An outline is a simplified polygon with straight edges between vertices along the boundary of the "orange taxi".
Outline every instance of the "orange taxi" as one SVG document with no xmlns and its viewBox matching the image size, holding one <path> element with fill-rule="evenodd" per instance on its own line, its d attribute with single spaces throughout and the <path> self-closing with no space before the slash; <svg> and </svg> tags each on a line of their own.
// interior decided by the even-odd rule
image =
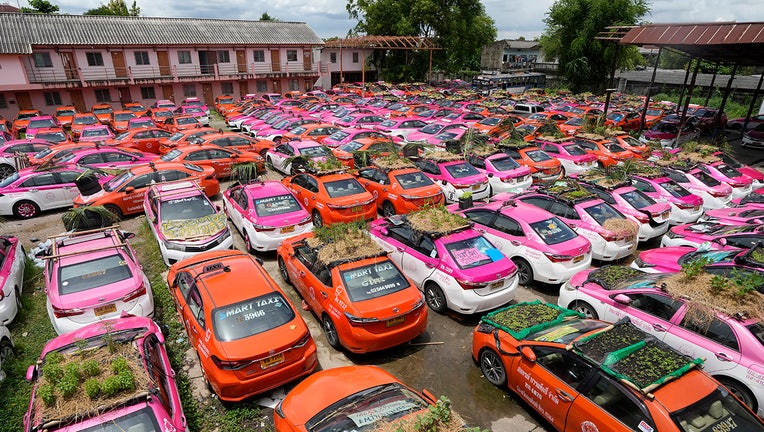
<svg viewBox="0 0 764 432">
<path fill-rule="evenodd" d="M 595 134 L 577 134 L 571 138 L 571 141 L 583 148 L 586 152 L 597 156 L 599 165 L 605 168 L 610 167 L 636 157 L 636 154 L 624 148 L 617 143 L 606 137 Z"/>
<path fill-rule="evenodd" d="M 219 113 L 224 114 L 225 110 L 231 107 L 235 106 L 236 102 L 234 97 L 231 95 L 221 95 L 215 97 L 213 103 L 215 110 Z"/>
<path fill-rule="evenodd" d="M 89 112 L 85 113 L 79 113 L 74 115 L 70 126 L 71 134 L 74 139 L 78 139 L 81 135 L 82 131 L 86 126 L 95 125 L 100 123 L 97 117 L 92 113 Z"/>
<path fill-rule="evenodd" d="M 215 145 L 220 147 L 234 149 L 251 152 L 259 154 L 264 158 L 267 151 L 274 146 L 274 142 L 270 140 L 257 138 L 248 137 L 234 132 L 219 132 L 200 136 L 200 143 Z"/>
<path fill-rule="evenodd" d="M 624 132 L 625 133 L 617 133 L 610 137 L 611 141 L 614 140 L 622 147 L 634 153 L 638 158 L 647 159 L 652 155 L 652 149 L 644 143 Z"/>
<path fill-rule="evenodd" d="M 101 205 L 105 207 L 120 218 L 127 215 L 142 213 L 145 193 L 152 184 L 170 182 L 180 180 L 195 181 L 205 190 L 205 194 L 209 197 L 216 195 L 220 192 L 220 186 L 212 167 L 202 167 L 188 163 L 162 162 L 155 163 L 151 162 L 149 164 L 131 168 L 106 182 L 103 186 L 101 191 L 86 196 L 78 195 L 73 202 L 73 207 Z"/>
<path fill-rule="evenodd" d="M 193 129 L 198 129 L 202 127 L 202 124 L 194 116 L 188 115 L 186 116 L 174 116 L 165 118 L 162 123 L 157 124 L 157 126 L 169 132 L 173 133 Z"/>
<path fill-rule="evenodd" d="M 125 110 L 129 110 L 134 113 L 136 117 L 142 117 L 148 115 L 148 109 L 138 102 L 128 102 L 122 105 Z"/>
<path fill-rule="evenodd" d="M 144 152 L 159 153 L 159 143 L 163 140 L 170 137 L 171 133 L 158 128 L 146 128 L 144 129 L 135 129 L 127 131 L 121 133 L 111 140 L 107 140 L 105 144 L 113 145 L 125 148 L 138 150 Z"/>
<path fill-rule="evenodd" d="M 385 163 L 385 160 L 377 159 L 370 166 L 361 169 L 354 174 L 375 199 L 377 207 L 383 216 L 391 216 L 395 214 L 405 214 L 419 210 L 426 206 L 439 205 L 443 204 L 445 199 L 440 187 L 414 165 L 403 162 L 394 165 Z"/>
<path fill-rule="evenodd" d="M 118 134 L 124 132 L 128 130 L 128 123 L 130 119 L 139 117 L 132 111 L 128 110 L 118 110 L 112 112 L 111 116 L 110 125 L 114 132 Z"/>
<path fill-rule="evenodd" d="M 158 108 L 150 110 L 148 115 L 156 125 L 162 124 L 166 120 L 174 116 L 173 110 L 166 108 Z"/>
<path fill-rule="evenodd" d="M 306 172 L 283 178 L 282 182 L 305 207 L 311 215 L 314 226 L 319 227 L 339 222 L 351 222 L 361 220 L 370 220 L 376 218 L 376 206 L 374 197 L 350 174 L 334 170 L 336 171 L 310 173 Z"/>
<path fill-rule="evenodd" d="M 42 111 L 35 109 L 29 109 L 25 110 L 20 110 L 17 115 L 12 124 L 11 133 L 15 138 L 21 139 L 21 133 L 25 132 L 30 119 L 33 117 L 42 116 Z"/>
<path fill-rule="evenodd" d="M 77 110 L 74 106 L 68 105 L 64 106 L 60 106 L 56 108 L 53 115 L 62 127 L 70 127 L 72 123 L 74 117 L 77 113 Z"/>
<path fill-rule="evenodd" d="M 61 158 L 78 149 L 98 147 L 96 143 L 89 142 L 75 143 L 68 142 L 60 144 L 56 144 L 45 149 L 33 155 L 28 155 L 29 165 L 41 165 L 45 164 L 49 161 L 54 164 L 57 162 L 58 158 Z"/>
<path fill-rule="evenodd" d="M 472 356 L 485 378 L 493 385 L 510 390 L 534 409 L 557 431 L 669 432 L 762 431 L 764 422 L 737 399 L 733 394 L 700 368 L 704 360 L 687 357 L 625 320 L 613 324 L 585 318 L 576 312 L 536 301 L 513 305 L 487 314 L 473 331 Z"/>
<path fill-rule="evenodd" d="M 397 151 L 394 143 L 389 138 L 370 137 L 353 140 L 331 150 L 335 157 L 344 165 L 350 169 L 356 168 L 356 161 L 359 162 L 358 167 L 367 166 L 370 162 L 372 158 L 387 156 Z M 368 152 L 369 158 L 365 160 L 355 152 Z"/>
<path fill-rule="evenodd" d="M 258 174 L 265 174 L 265 166 L 263 158 L 257 153 L 246 152 L 230 148 L 222 148 L 218 146 L 206 144 L 190 144 L 190 145 L 179 147 L 168 152 L 161 156 L 161 160 L 165 162 L 183 162 L 190 163 L 204 167 L 212 167 L 215 171 L 215 176 L 219 179 L 231 177 L 232 166 L 241 163 L 256 163 Z"/>
<path fill-rule="evenodd" d="M 172 265 L 167 275 L 167 282 L 177 310 L 185 327 L 191 344 L 198 354 L 205 380 L 222 401 L 235 402 L 272 389 L 310 374 L 318 365 L 316 345 L 305 322 L 282 290 L 253 256 L 237 250 L 204 252 Z"/>
<path fill-rule="evenodd" d="M 283 136 L 282 141 L 296 140 L 301 141 L 311 140 L 320 143 L 327 137 L 340 130 L 340 128 L 329 123 L 313 123 L 311 124 L 305 124 L 297 126 L 289 131 L 284 133 Z"/>
<path fill-rule="evenodd" d="M 193 143 L 198 143 L 201 141 L 199 137 L 209 134 L 218 132 L 220 131 L 210 127 L 202 127 L 202 128 L 177 132 L 166 138 L 159 141 L 159 153 L 164 154 L 180 146 Z"/>
<path fill-rule="evenodd" d="M 348 229 L 341 237 L 329 242 L 312 243 L 313 232 L 286 239 L 277 250 L 277 261 L 282 279 L 294 287 L 320 322 L 329 345 L 336 349 L 344 348 L 353 353 L 366 353 L 386 349 L 406 343 L 423 333 L 426 329 L 428 314 L 423 295 L 412 281 L 404 275 L 383 249 L 363 231 Z M 346 247 L 351 241 L 354 247 Z"/>
<path fill-rule="evenodd" d="M 95 115 L 102 124 L 109 125 L 112 119 L 113 108 L 110 104 L 106 103 L 97 103 L 92 106 L 90 111 Z"/>
</svg>

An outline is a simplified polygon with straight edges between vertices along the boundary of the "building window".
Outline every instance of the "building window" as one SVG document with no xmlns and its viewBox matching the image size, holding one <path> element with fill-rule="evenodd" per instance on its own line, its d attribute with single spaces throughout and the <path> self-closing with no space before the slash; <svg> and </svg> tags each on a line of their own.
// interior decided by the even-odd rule
<svg viewBox="0 0 764 432">
<path fill-rule="evenodd" d="M 184 84 L 183 87 L 184 96 L 187 97 L 196 97 L 197 93 L 196 92 L 196 85 L 194 84 Z"/>
<path fill-rule="evenodd" d="M 232 95 L 233 93 L 233 83 L 231 82 L 222 82 L 221 85 L 221 93 L 225 95 Z"/>
<path fill-rule="evenodd" d="M 44 96 L 46 103 L 47 106 L 55 106 L 62 105 L 60 94 L 59 92 L 44 92 Z"/>
<path fill-rule="evenodd" d="M 252 61 L 257 62 L 265 62 L 265 57 L 264 50 L 254 50 L 253 52 L 254 60 Z"/>
<path fill-rule="evenodd" d="M 333 63 L 337 63 L 337 53 L 335 52 L 331 52 L 330 55 L 330 62 Z"/>
<path fill-rule="evenodd" d="M 297 79 L 290 79 L 289 82 L 289 90 L 292 91 L 298 91 L 300 90 L 299 85 L 299 80 Z"/>
<path fill-rule="evenodd" d="M 359 53 L 357 52 L 353 52 L 352 55 L 352 62 L 355 63 L 359 63 Z"/>
<path fill-rule="evenodd" d="M 7 108 L 7 102 L 5 96 L 6 95 L 0 94 L 0 108 Z"/>
<path fill-rule="evenodd" d="M 35 67 L 39 68 L 48 67 L 53 67 L 50 55 L 50 53 L 46 52 L 33 53 Z"/>
<path fill-rule="evenodd" d="M 190 51 L 178 51 L 178 60 L 179 64 L 190 64 L 192 63 Z"/>
<path fill-rule="evenodd" d="M 101 52 L 87 52 L 86 55 L 88 66 L 104 66 L 103 57 Z"/>
<path fill-rule="evenodd" d="M 142 99 L 156 99 L 155 91 L 154 87 L 141 87 L 141 91 Z"/>
<path fill-rule="evenodd" d="M 100 103 L 101 102 L 110 102 L 111 100 L 110 90 L 108 89 L 96 89 L 95 92 L 96 101 Z"/>
<path fill-rule="evenodd" d="M 256 80 L 256 91 L 259 93 L 266 93 L 268 90 L 267 85 L 267 81 L 262 80 L 258 80 L 257 82 Z"/>
<path fill-rule="evenodd" d="M 287 50 L 287 61 L 294 62 L 298 61 L 297 60 L 297 50 Z"/>
<path fill-rule="evenodd" d="M 150 64 L 149 59 L 149 55 L 147 51 L 137 51 L 133 54 L 135 54 L 135 59 L 136 65 L 148 65 Z"/>
<path fill-rule="evenodd" d="M 220 63 L 230 63 L 230 52 L 228 51 L 217 51 L 217 62 Z"/>
</svg>

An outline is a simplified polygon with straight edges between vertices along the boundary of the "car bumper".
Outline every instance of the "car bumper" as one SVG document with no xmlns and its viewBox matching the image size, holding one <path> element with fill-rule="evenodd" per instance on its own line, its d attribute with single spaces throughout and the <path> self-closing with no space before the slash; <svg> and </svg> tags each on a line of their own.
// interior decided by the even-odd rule
<svg viewBox="0 0 764 432">
<path fill-rule="evenodd" d="M 686 238 L 670 238 L 664 235 L 661 240 L 660 247 L 676 247 L 680 246 L 699 247 L 700 244 L 689 240 Z"/>
<path fill-rule="evenodd" d="M 447 300 L 449 309 L 464 314 L 472 314 L 487 311 L 505 305 L 514 299 L 518 286 L 518 276 L 514 275 L 503 286 L 503 288 L 487 293 L 481 293 L 480 290 L 466 290 L 453 281 L 446 286 L 440 285 Z"/>
<path fill-rule="evenodd" d="M 5 325 L 12 323 L 18 312 L 15 289 L 13 285 L 6 287 L 4 290 L 5 296 L 0 303 L 0 324 Z"/>
<path fill-rule="evenodd" d="M 630 255 L 637 249 L 637 240 L 635 239 L 630 242 L 622 241 L 606 241 L 601 238 L 598 240 L 590 240 L 592 244 L 592 254 L 594 259 L 605 261 L 612 261 L 620 259 Z"/>
<path fill-rule="evenodd" d="M 345 326 L 344 332 L 338 328 L 342 344 L 348 351 L 359 354 L 383 350 L 403 344 L 415 338 L 420 335 L 426 330 L 427 324 L 427 306 L 423 304 L 416 313 L 411 313 L 405 316 L 407 321 L 400 325 L 394 327 L 390 327 L 389 330 L 383 333 L 372 333 L 359 326 L 352 326 L 346 321 L 339 325 Z"/>
<path fill-rule="evenodd" d="M 555 263 L 547 262 L 542 266 L 538 266 L 538 270 L 534 269 L 534 280 L 544 283 L 553 284 L 558 284 L 563 283 L 570 279 L 573 275 L 580 271 L 587 269 L 591 266 L 592 257 L 592 253 L 587 253 L 582 261 L 578 263 L 567 265 L 563 263 Z"/>
<path fill-rule="evenodd" d="M 742 198 L 749 195 L 752 191 L 752 187 L 753 186 L 750 185 L 743 187 L 732 187 L 732 199 L 735 199 Z"/>
<path fill-rule="evenodd" d="M 670 203 L 671 211 L 669 220 L 669 224 L 676 225 L 696 222 L 700 218 L 703 213 L 703 208 L 699 205 L 696 211 L 694 208 L 684 209 L 677 207 L 674 203 Z"/>
<path fill-rule="evenodd" d="M 229 233 L 226 238 L 215 244 L 201 245 L 190 245 L 186 246 L 186 250 L 182 251 L 168 248 L 164 242 L 160 242 L 160 250 L 165 263 L 165 264 L 169 266 L 177 262 L 204 252 L 211 251 L 215 251 L 231 249 L 233 248 L 233 236 Z"/>
<path fill-rule="evenodd" d="M 115 319 L 120 317 L 123 312 L 132 315 L 152 318 L 154 314 L 154 305 L 152 296 L 150 290 L 147 295 L 143 296 L 140 300 L 135 302 L 130 310 L 118 310 L 115 312 L 96 317 L 91 320 L 78 322 L 68 317 L 58 318 L 54 316 L 50 302 L 46 300 L 46 307 L 49 318 L 57 334 L 60 335 L 74 331 L 93 323 L 109 319 Z"/>
<path fill-rule="evenodd" d="M 347 223 L 362 220 L 367 220 L 367 221 L 375 219 L 377 216 L 376 203 L 370 203 L 365 211 L 352 214 L 345 214 L 338 211 L 331 210 L 326 207 L 320 211 L 324 224 L 341 223 Z"/>
<path fill-rule="evenodd" d="M 287 239 L 313 230 L 313 226 L 312 222 L 302 225 L 296 225 L 293 232 L 282 234 L 281 229 L 270 231 L 257 231 L 252 227 L 246 228 L 250 241 L 252 249 L 259 251 L 271 251 L 275 250 Z"/>
<path fill-rule="evenodd" d="M 709 193 L 705 192 L 697 191 L 692 191 L 697 195 L 701 196 L 703 200 L 703 211 L 713 210 L 725 207 L 728 205 L 732 198 L 732 195 L 729 195 L 725 198 L 711 196 Z"/>
<path fill-rule="evenodd" d="M 525 180 L 510 182 L 505 182 L 494 176 L 489 179 L 492 194 L 504 193 L 508 192 L 517 193 L 527 190 L 532 184 L 533 180 L 531 176 L 524 176 Z"/>
<path fill-rule="evenodd" d="M 489 188 L 487 183 L 477 190 L 473 190 L 472 188 L 459 189 L 455 188 L 449 184 L 447 185 L 441 185 L 447 203 L 454 203 L 458 202 L 459 198 L 468 192 L 472 193 L 473 200 L 481 200 L 489 197 Z"/>
<path fill-rule="evenodd" d="M 648 223 L 640 223 L 639 226 L 638 237 L 638 241 L 641 242 L 660 236 L 664 234 L 668 231 L 670 225 L 667 220 L 661 224 L 656 226 L 652 226 Z"/>
</svg>

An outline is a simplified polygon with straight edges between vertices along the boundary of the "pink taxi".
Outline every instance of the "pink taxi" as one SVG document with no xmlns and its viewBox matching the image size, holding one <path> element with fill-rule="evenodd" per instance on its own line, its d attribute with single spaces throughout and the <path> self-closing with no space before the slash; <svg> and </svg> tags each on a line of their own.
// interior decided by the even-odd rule
<svg viewBox="0 0 764 432">
<path fill-rule="evenodd" d="M 521 192 L 529 188 L 532 184 L 533 179 L 530 170 L 527 166 L 521 165 L 508 155 L 497 149 L 495 154 L 486 156 L 473 153 L 468 154 L 466 160 L 480 172 L 488 177 L 489 185 L 489 195 L 507 192 Z"/>
<path fill-rule="evenodd" d="M 489 197 L 490 189 L 487 175 L 479 171 L 473 166 L 459 156 L 444 152 L 436 152 L 415 160 L 415 164 L 434 182 L 440 186 L 447 202 L 452 203 L 469 192 L 474 200 L 483 199 Z"/>
<path fill-rule="evenodd" d="M 39 116 L 33 117 L 29 119 L 29 123 L 26 129 L 25 139 L 31 139 L 35 138 L 38 130 L 52 128 L 56 127 L 60 127 L 60 125 L 55 117 L 47 115 L 48 116 Z"/>
<path fill-rule="evenodd" d="M 746 224 L 730 225 L 713 220 L 675 226 L 670 229 L 662 238 L 661 247 L 683 246 L 698 247 L 705 243 L 712 249 L 725 250 L 733 248 L 749 248 L 755 243 L 764 241 L 764 225 L 758 224 Z"/>
<path fill-rule="evenodd" d="M 81 132 L 78 139 L 78 142 L 97 142 L 106 141 L 115 138 L 115 134 L 114 133 L 109 126 L 99 124 L 95 125 L 88 125 L 82 128 Z"/>
<path fill-rule="evenodd" d="M 703 201 L 703 207 L 704 211 L 722 208 L 728 205 L 732 197 L 732 188 L 728 185 L 719 181 L 705 172 L 695 167 L 678 167 L 676 168 L 666 168 L 663 170 L 664 174 L 694 194 L 700 196 Z"/>
<path fill-rule="evenodd" d="M 146 153 L 136 150 L 130 150 L 113 147 L 94 147 L 74 150 L 62 158 L 58 159 L 58 163 L 71 164 L 75 164 L 94 168 L 107 169 L 126 169 L 147 164 L 158 159 L 159 155 L 150 153 Z"/>
<path fill-rule="evenodd" d="M 755 224 L 760 224 L 764 223 L 764 208 L 757 202 L 752 204 L 745 204 L 738 207 L 730 208 L 723 208 L 707 211 L 705 215 L 706 220 L 719 222 L 723 224 L 732 225 Z"/>
<path fill-rule="evenodd" d="M 326 138 L 321 143 L 331 148 L 335 148 L 352 141 L 363 138 L 377 138 L 389 140 L 391 138 L 379 131 L 366 128 L 344 128 L 337 131 Z M 397 138 L 393 138 L 393 142 L 399 143 L 401 139 Z"/>
<path fill-rule="evenodd" d="M 632 185 L 656 201 L 669 203 L 671 207 L 670 224 L 680 224 L 694 222 L 698 220 L 703 213 L 703 201 L 701 197 L 692 193 L 668 177 L 664 176 L 654 177 L 650 176 L 632 175 Z"/>
<path fill-rule="evenodd" d="M 578 174 L 597 167 L 597 156 L 587 152 L 580 146 L 568 140 L 556 141 L 551 141 L 546 137 L 534 140 L 540 149 L 560 161 L 563 170 L 563 174 Z"/>
<path fill-rule="evenodd" d="M 753 180 L 736 169 L 722 161 L 718 161 L 710 164 L 701 164 L 698 168 L 711 176 L 721 182 L 727 184 L 732 187 L 732 198 L 741 198 L 751 193 Z"/>
</svg>

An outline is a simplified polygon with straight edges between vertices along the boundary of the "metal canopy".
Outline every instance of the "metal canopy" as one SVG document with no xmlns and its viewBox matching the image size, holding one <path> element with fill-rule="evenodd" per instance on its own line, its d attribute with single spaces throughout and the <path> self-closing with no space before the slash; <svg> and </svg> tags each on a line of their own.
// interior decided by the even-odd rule
<svg viewBox="0 0 764 432">
<path fill-rule="evenodd" d="M 386 36 L 369 35 L 360 37 L 341 39 L 325 40 L 325 48 L 364 48 L 416 50 L 418 49 L 427 50 L 441 50 L 440 45 L 432 38 L 408 36 Z"/>
</svg>

